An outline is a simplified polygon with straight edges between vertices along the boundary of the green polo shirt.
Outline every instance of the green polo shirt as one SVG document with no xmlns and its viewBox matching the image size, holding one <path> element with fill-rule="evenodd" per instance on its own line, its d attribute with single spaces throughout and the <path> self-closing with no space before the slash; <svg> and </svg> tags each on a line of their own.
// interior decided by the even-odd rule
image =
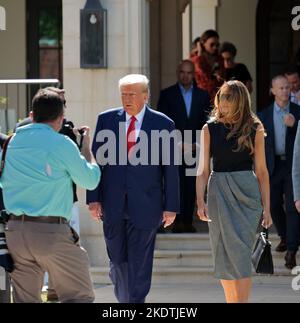
<svg viewBox="0 0 300 323">
<path fill-rule="evenodd" d="M 35 123 L 24 127 L 19 128 L 9 144 L 6 157 L 6 161 L 4 171 L 0 183 L 3 189 L 3 193 L 4 203 L 7 211 L 15 215 L 44 216 L 60 216 L 70 220 L 71 210 L 73 202 L 73 198 L 72 181 L 85 189 L 92 190 L 96 188 L 100 180 L 100 170 L 97 165 L 87 162 L 80 152 L 78 148 L 71 139 L 56 132 L 48 125 L 39 123 Z"/>
</svg>

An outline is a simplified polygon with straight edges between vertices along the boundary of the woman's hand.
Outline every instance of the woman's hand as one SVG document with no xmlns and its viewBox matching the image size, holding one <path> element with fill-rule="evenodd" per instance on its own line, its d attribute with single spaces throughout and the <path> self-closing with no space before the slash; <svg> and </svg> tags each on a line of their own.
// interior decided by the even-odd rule
<svg viewBox="0 0 300 323">
<path fill-rule="evenodd" d="M 268 212 L 265 211 L 263 214 L 263 219 L 262 226 L 267 229 L 271 227 L 273 223 L 272 219 L 271 214 L 268 210 Z"/>
<path fill-rule="evenodd" d="M 296 206 L 298 212 L 300 213 L 300 200 L 299 200 L 295 202 L 295 206 Z"/>
<path fill-rule="evenodd" d="M 197 201 L 197 208 L 198 206 L 197 214 L 200 220 L 206 222 L 211 222 L 208 215 L 208 210 L 207 206 L 204 201 L 200 200 L 201 201 Z"/>
</svg>

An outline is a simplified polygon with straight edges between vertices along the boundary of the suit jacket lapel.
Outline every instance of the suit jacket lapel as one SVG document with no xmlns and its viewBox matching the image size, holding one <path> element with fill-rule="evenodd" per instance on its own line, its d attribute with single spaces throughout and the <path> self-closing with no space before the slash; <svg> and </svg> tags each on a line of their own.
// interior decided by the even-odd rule
<svg viewBox="0 0 300 323">
<path fill-rule="evenodd" d="M 115 134 L 116 138 L 116 152 L 117 160 L 120 161 L 120 149 L 118 148 L 122 147 L 121 150 L 121 154 L 125 153 L 127 157 L 127 151 L 126 130 L 126 114 L 123 108 L 117 112 L 117 113 L 116 117 L 112 126 L 112 130 Z M 120 146 L 120 140 L 124 141 L 123 142 Z M 123 151 L 122 149 L 124 149 L 124 153 Z"/>
<path fill-rule="evenodd" d="M 126 114 L 124 110 L 122 109 L 120 109 L 117 113 L 114 124 L 113 125 L 113 131 L 116 133 L 117 137 L 118 139 L 119 137 L 119 126 L 121 122 L 125 123 L 126 121 Z M 124 136 L 126 133 L 125 131 Z"/>
<path fill-rule="evenodd" d="M 290 114 L 291 114 L 295 117 L 297 113 L 296 110 L 297 109 L 296 105 L 294 105 L 291 101 L 290 106 Z M 292 130 L 293 129 L 289 127 L 287 128 L 286 139 L 286 146 L 287 148 L 290 143 L 290 138 L 289 136 Z M 297 117 L 296 119 L 296 123 L 298 124 Z"/>
<path fill-rule="evenodd" d="M 145 114 L 143 120 L 141 128 L 141 131 L 144 131 L 148 136 L 148 138 L 150 138 L 151 132 L 151 127 L 152 129 L 151 122 L 151 113 L 148 106 L 146 106 Z M 140 135 L 137 139 L 137 142 L 141 141 L 140 140 Z"/>
<path fill-rule="evenodd" d="M 177 84 L 176 97 L 177 95 L 176 100 L 179 103 L 176 105 L 178 110 L 178 114 L 181 116 L 182 120 L 186 121 L 188 120 L 188 116 L 186 108 L 184 99 L 182 94 L 181 91 L 179 84 Z"/>
<path fill-rule="evenodd" d="M 267 135 L 270 136 L 274 150 L 275 153 L 275 138 L 274 121 L 274 104 L 272 104 L 269 108 L 268 115 L 269 113 L 267 120 L 269 120 L 268 130 L 269 130 Z"/>
<path fill-rule="evenodd" d="M 197 112 L 197 108 L 198 108 L 196 104 L 197 100 L 196 95 L 197 93 L 193 87 L 192 101 L 191 105 L 191 109 L 189 119 L 197 119 L 196 115 L 198 111 Z"/>
</svg>

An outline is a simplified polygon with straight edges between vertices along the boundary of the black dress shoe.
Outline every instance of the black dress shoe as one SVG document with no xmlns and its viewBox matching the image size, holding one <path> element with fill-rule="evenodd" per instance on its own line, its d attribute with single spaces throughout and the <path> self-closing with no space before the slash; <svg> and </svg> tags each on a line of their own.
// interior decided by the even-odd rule
<svg viewBox="0 0 300 323">
<path fill-rule="evenodd" d="M 184 232 L 187 233 L 196 233 L 197 231 L 195 227 L 191 224 L 184 224 Z"/>
<path fill-rule="evenodd" d="M 163 225 L 162 226 L 161 225 L 157 231 L 157 234 L 165 234 L 166 233 Z"/>
<path fill-rule="evenodd" d="M 287 250 L 287 245 L 285 240 L 281 240 L 277 247 L 276 247 L 275 251 L 278 252 L 286 252 Z"/>
<path fill-rule="evenodd" d="M 290 269 L 291 270 L 297 266 L 296 261 L 296 256 L 297 252 L 293 251 L 288 251 L 286 254 L 285 258 L 286 264 L 285 263 L 286 268 Z"/>
<path fill-rule="evenodd" d="M 184 229 L 185 231 L 184 224 L 181 222 L 175 222 L 175 224 L 174 224 L 172 229 L 172 233 L 183 233 L 185 232 Z"/>
</svg>

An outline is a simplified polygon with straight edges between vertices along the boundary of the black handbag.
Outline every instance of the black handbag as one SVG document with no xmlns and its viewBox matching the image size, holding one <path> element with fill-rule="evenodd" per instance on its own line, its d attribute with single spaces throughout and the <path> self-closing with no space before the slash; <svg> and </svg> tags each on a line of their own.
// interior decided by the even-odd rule
<svg viewBox="0 0 300 323">
<path fill-rule="evenodd" d="M 274 274 L 274 270 L 273 259 L 271 251 L 271 244 L 269 240 L 269 233 L 268 229 L 264 229 L 261 233 L 256 243 L 254 250 L 252 254 L 252 263 L 256 271 L 256 273 L 261 274 L 273 275 Z"/>
</svg>

